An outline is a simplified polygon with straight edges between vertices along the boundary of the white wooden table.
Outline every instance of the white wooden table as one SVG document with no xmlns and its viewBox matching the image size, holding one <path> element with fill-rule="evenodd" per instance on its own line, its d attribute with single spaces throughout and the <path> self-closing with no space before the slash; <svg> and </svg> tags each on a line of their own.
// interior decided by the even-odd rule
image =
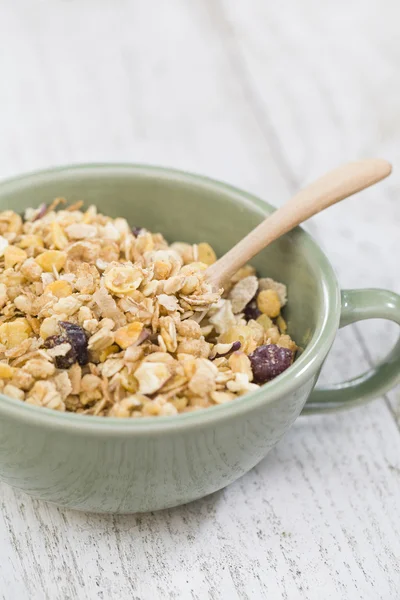
<svg viewBox="0 0 400 600">
<path fill-rule="evenodd" d="M 132 161 L 167 165 L 199 172 L 231 182 L 278 204 L 305 182 L 344 160 L 380 154 L 398 166 L 389 181 L 316 217 L 308 227 L 328 253 L 343 286 L 381 286 L 399 291 L 400 164 L 399 69 L 398 29 L 400 6 L 397 0 L 339 0 L 331 4 L 314 0 L 271 2 L 263 0 L 40 0 L 16 0 L 0 4 L 0 177 L 51 165 L 86 161 Z M 67 511 L 36 501 L 4 485 L 0 485 L 0 598 L 5 600 L 118 599 L 339 599 L 390 600 L 400 598 L 400 402 L 398 390 L 368 406 L 337 415 L 300 419 L 279 446 L 247 476 L 223 491 L 185 507 L 141 516 L 93 516 Z M 324 376 L 337 381 L 357 373 L 384 353 L 395 338 L 396 328 L 373 322 L 341 331 Z"/>
</svg>

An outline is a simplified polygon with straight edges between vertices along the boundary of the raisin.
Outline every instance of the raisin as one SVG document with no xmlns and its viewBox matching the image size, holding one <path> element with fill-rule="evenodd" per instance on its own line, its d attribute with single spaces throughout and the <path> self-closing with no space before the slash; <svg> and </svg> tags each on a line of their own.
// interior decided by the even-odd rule
<svg viewBox="0 0 400 600">
<path fill-rule="evenodd" d="M 77 355 L 71 344 L 71 348 L 66 355 L 62 356 L 56 356 L 54 360 L 55 364 L 58 369 L 68 369 L 75 363 L 77 359 Z M 44 346 L 47 348 L 53 348 L 64 343 L 70 343 L 69 339 L 61 335 L 54 335 L 49 337 L 45 339 Z"/>
<path fill-rule="evenodd" d="M 44 342 L 44 346 L 47 348 L 53 348 L 56 346 L 67 342 L 66 338 L 61 335 L 52 335 L 54 336 L 47 337 L 45 341 Z"/>
<path fill-rule="evenodd" d="M 287 348 L 280 347 L 274 344 L 259 346 L 253 353 L 249 355 L 255 383 L 264 383 L 276 377 L 286 370 L 293 362 L 294 355 L 293 351 Z"/>
<path fill-rule="evenodd" d="M 72 348 L 65 356 L 59 356 L 55 357 L 55 364 L 58 369 L 69 369 L 76 361 L 76 355 Z"/>
<path fill-rule="evenodd" d="M 255 320 L 261 315 L 261 311 L 259 309 L 257 305 L 256 299 L 252 299 L 246 306 L 244 310 L 244 316 L 247 321 L 251 320 Z"/>
<path fill-rule="evenodd" d="M 132 227 L 132 229 L 131 229 L 134 236 L 136 237 L 140 234 L 143 229 L 142 227 Z"/>
<path fill-rule="evenodd" d="M 59 325 L 65 333 L 65 336 L 70 344 L 76 356 L 76 359 L 79 365 L 83 366 L 87 364 L 89 360 L 88 351 L 88 343 L 87 338 L 85 332 L 81 326 L 65 321 L 60 321 Z"/>
</svg>

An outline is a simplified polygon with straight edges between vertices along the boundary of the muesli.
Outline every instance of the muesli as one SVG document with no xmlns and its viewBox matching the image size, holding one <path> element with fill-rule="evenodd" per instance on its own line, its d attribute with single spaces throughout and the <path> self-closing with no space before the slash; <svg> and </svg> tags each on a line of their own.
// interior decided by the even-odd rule
<svg viewBox="0 0 400 600">
<path fill-rule="evenodd" d="M 26 210 L 23 217 L 10 210 L 0 212 L 0 391 L 6 395 L 33 405 L 82 414 L 117 417 L 163 416 L 197 410 L 228 402 L 259 387 L 287 369 L 293 361 L 297 347 L 287 332 L 287 326 L 281 312 L 287 301 L 286 286 L 268 278 L 258 278 L 250 264 L 239 270 L 225 290 L 212 290 L 205 277 L 206 267 L 216 261 L 215 252 L 209 244 L 168 243 L 161 234 L 134 227 L 123 218 L 112 218 L 98 213 L 94 205 L 82 211 L 83 202 L 66 207 L 64 199 L 57 199 L 50 205 Z"/>
</svg>

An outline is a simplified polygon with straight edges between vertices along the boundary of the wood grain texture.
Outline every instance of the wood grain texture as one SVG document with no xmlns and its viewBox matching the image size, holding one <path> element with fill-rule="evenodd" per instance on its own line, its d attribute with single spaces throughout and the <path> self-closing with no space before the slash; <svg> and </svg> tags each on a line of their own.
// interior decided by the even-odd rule
<svg viewBox="0 0 400 600">
<path fill-rule="evenodd" d="M 399 291 L 398 249 L 400 177 L 396 169 L 400 131 L 398 108 L 400 56 L 396 31 L 400 9 L 397 0 L 321 3 L 311 0 L 272 3 L 261 0 L 172 0 L 165 2 L 70 0 L 17 1 L 0 5 L 0 139 L 0 177 L 55 164 L 85 161 L 135 161 L 169 165 L 204 173 L 234 183 L 278 205 L 308 181 L 345 160 L 380 154 L 396 165 L 390 180 L 316 217 L 308 227 L 325 248 L 344 286 L 382 286 Z M 400 496 L 400 436 L 395 417 L 400 415 L 399 391 L 389 397 L 344 414 L 300 419 L 282 442 L 258 467 L 228 489 L 185 507 L 137 517 L 113 517 L 79 514 L 38 502 L 4 485 L 0 485 L 0 599 L 173 599 L 336 599 L 395 600 L 400 586 L 400 520 L 397 501 Z M 397 333 L 391 326 L 364 324 L 341 331 L 323 376 L 337 381 L 359 372 L 385 352 Z"/>
</svg>

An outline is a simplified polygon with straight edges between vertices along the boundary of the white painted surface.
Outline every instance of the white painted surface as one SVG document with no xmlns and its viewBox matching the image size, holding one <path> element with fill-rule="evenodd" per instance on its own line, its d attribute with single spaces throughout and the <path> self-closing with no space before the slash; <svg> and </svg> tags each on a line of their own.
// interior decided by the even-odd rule
<svg viewBox="0 0 400 600">
<path fill-rule="evenodd" d="M 331 166 L 350 158 L 379 154 L 399 165 L 400 120 L 398 114 L 400 53 L 398 41 L 399 3 L 394 0 L 340 0 L 331 4 L 309 0 L 274 3 L 263 0 L 152 0 L 96 0 L 17 0 L 0 4 L 0 178 L 55 164 L 86 161 L 133 161 L 162 164 L 204 173 L 231 182 L 279 205 L 290 192 Z M 0 599 L 226 599 L 398 599 L 400 591 L 400 476 L 399 391 L 389 397 L 344 414 L 300 419 L 279 446 L 252 472 L 222 492 L 182 508 L 142 516 L 106 517 L 75 513 L 38 502 L 1 484 L 0 489 Z M 400 291 L 399 271 L 400 179 L 398 168 L 389 181 L 318 216 L 308 227 L 326 249 L 343 286 L 381 286 Z M 337 381 L 356 373 L 385 352 L 395 338 L 396 328 L 373 323 L 341 331 L 324 376 Z"/>
</svg>

